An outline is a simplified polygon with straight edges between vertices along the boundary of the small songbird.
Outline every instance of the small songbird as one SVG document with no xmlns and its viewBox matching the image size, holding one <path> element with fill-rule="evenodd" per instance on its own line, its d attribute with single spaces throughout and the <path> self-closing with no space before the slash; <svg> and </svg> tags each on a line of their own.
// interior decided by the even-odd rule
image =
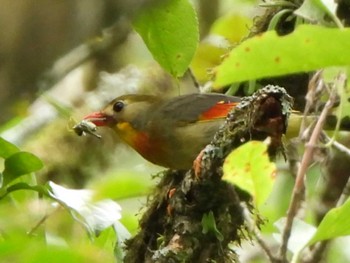
<svg viewBox="0 0 350 263">
<path fill-rule="evenodd" d="M 174 169 L 190 169 L 196 157 L 205 146 L 210 143 L 218 129 L 224 122 L 228 112 L 240 102 L 240 98 L 221 94 L 192 94 L 184 95 L 168 99 L 163 99 L 157 96 L 129 94 L 121 96 L 113 100 L 102 110 L 85 116 L 84 120 L 92 123 L 97 126 L 107 126 L 113 129 L 123 141 L 133 148 L 148 161 L 161 166 Z"/>
</svg>

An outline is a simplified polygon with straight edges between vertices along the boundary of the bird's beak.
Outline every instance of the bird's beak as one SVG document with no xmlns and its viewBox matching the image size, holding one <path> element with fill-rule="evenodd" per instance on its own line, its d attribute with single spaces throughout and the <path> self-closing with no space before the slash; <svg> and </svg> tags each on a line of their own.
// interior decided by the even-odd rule
<svg viewBox="0 0 350 263">
<path fill-rule="evenodd" d="M 94 123 L 97 126 L 108 126 L 114 123 L 114 119 L 110 116 L 109 116 L 102 112 L 93 112 L 93 113 L 86 115 L 83 119 L 90 122 Z"/>
</svg>

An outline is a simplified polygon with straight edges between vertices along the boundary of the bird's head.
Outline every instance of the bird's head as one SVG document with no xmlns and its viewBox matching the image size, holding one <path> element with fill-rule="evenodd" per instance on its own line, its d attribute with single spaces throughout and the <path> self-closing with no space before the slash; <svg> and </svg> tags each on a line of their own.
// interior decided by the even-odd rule
<svg viewBox="0 0 350 263">
<path fill-rule="evenodd" d="M 143 95 L 130 94 L 118 97 L 111 101 L 103 110 L 96 112 L 91 113 L 84 117 L 84 120 L 94 123 L 97 126 L 107 126 L 113 128 L 117 128 L 117 127 L 126 123 L 130 125 L 136 129 L 140 129 L 144 126 L 147 121 L 146 117 L 151 107 L 155 106 L 159 100 L 157 96 Z"/>
</svg>

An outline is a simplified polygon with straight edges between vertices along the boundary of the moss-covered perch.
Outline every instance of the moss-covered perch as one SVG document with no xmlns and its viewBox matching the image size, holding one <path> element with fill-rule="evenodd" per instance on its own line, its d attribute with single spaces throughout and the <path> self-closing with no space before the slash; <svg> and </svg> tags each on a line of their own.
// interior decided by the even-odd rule
<svg viewBox="0 0 350 263">
<path fill-rule="evenodd" d="M 124 261 L 129 263 L 150 262 L 217 262 L 234 262 L 236 258 L 234 251 L 228 246 L 231 242 L 238 244 L 248 231 L 242 231 L 245 227 L 242 211 L 241 202 L 249 202 L 249 195 L 221 180 L 222 174 L 222 165 L 225 158 L 231 151 L 249 140 L 263 140 L 271 136 L 269 151 L 271 159 L 282 147 L 281 139 L 286 130 L 287 122 L 292 103 L 292 99 L 282 87 L 268 85 L 249 97 L 244 97 L 240 103 L 230 112 L 224 125 L 217 133 L 214 139 L 202 152 L 200 162 L 200 173 L 195 175 L 194 170 L 186 171 L 178 171 L 170 170 L 166 171 L 151 197 L 146 210 L 140 222 L 140 231 L 136 236 L 126 242 L 127 252 Z M 203 231 L 203 217 L 209 218 L 213 216 L 214 221 L 212 231 Z"/>
</svg>

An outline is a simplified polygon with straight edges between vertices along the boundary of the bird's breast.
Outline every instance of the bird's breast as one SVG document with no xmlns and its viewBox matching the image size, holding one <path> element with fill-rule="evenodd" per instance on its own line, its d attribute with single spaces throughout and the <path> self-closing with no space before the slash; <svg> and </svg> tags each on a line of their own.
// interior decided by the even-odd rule
<svg viewBox="0 0 350 263">
<path fill-rule="evenodd" d="M 152 135 L 145 131 L 135 129 L 130 123 L 126 122 L 119 122 L 116 126 L 116 131 L 120 138 L 126 143 L 134 149 L 142 156 L 149 161 L 156 164 L 163 165 L 161 161 L 161 156 L 164 156 L 163 149 L 163 145 L 159 137 L 157 140 L 157 136 Z"/>
</svg>

